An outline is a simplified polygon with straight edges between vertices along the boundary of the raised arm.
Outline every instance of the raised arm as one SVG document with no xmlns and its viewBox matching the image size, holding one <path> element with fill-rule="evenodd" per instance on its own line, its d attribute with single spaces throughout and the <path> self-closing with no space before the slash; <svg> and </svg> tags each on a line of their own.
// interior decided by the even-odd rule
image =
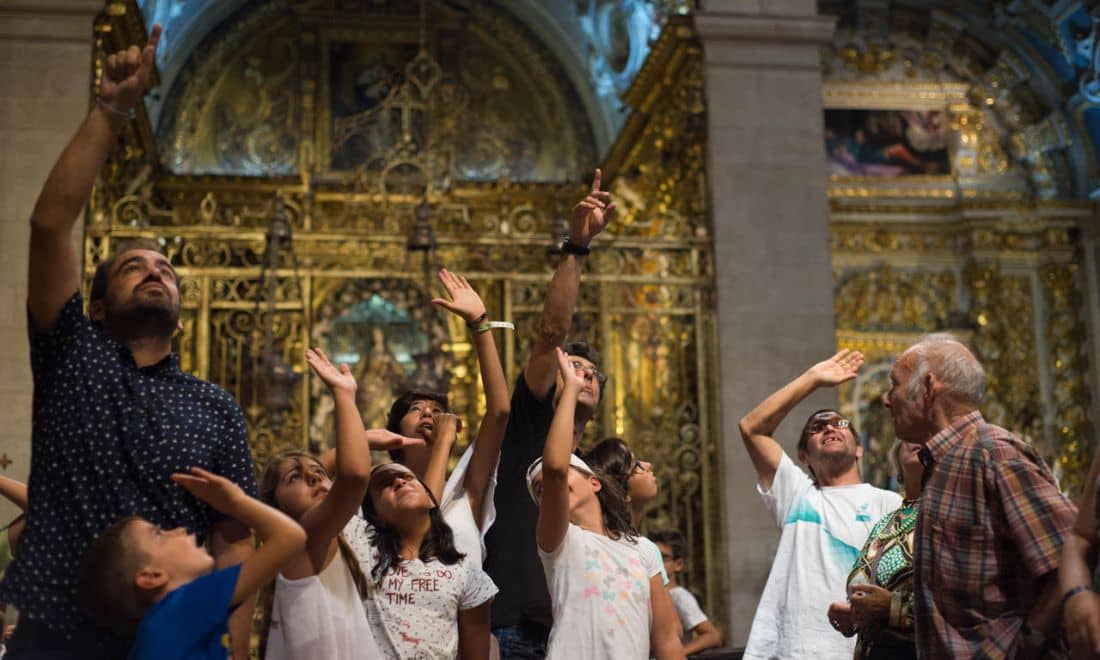
<svg viewBox="0 0 1100 660">
<path fill-rule="evenodd" d="M 510 409 L 509 392 L 503 369 L 492 333 L 488 328 L 479 328 L 477 323 L 486 321 L 486 308 L 481 298 L 465 278 L 443 269 L 439 272 L 439 277 L 451 299 L 436 299 L 432 302 L 458 315 L 471 327 L 486 399 L 486 412 L 479 429 L 473 455 L 466 473 L 463 486 L 468 495 L 475 520 L 480 528 L 482 521 L 482 505 L 498 461 Z"/>
<path fill-rule="evenodd" d="M 79 284 L 78 261 L 71 236 L 74 225 L 89 197 L 94 183 L 121 131 L 128 121 L 127 112 L 140 102 L 148 86 L 161 29 L 159 25 L 154 25 L 147 43 L 142 50 L 135 46 L 107 57 L 97 101 L 51 170 L 32 212 L 29 257 L 28 308 L 33 327 L 42 333 L 52 326 L 65 303 L 77 291 Z"/>
<path fill-rule="evenodd" d="M 571 365 L 567 355 L 559 348 L 554 349 L 564 384 L 562 393 L 555 410 L 543 451 L 541 493 L 536 538 L 539 548 L 546 552 L 553 552 L 559 548 L 568 530 L 569 518 L 569 494 L 568 477 L 573 441 L 574 416 L 578 394 L 584 386 L 584 380 Z"/>
<path fill-rule="evenodd" d="M 557 366 L 554 350 L 564 342 L 570 328 L 578 295 L 581 271 L 585 257 L 565 252 L 560 260 L 547 292 L 537 336 L 524 373 L 525 380 L 532 393 L 540 400 L 545 398 L 554 383 Z M 601 191 L 601 171 L 597 169 L 588 195 L 572 209 L 569 225 L 569 243 L 586 249 L 594 237 L 601 232 L 615 216 L 616 208 L 609 192 Z"/>
<path fill-rule="evenodd" d="M 1096 560 L 1096 540 L 1095 497 L 1098 477 L 1100 477 L 1100 449 L 1094 457 L 1078 506 L 1078 511 L 1074 526 L 1066 533 L 1059 566 L 1059 598 L 1063 606 L 1062 616 L 1067 638 L 1074 656 L 1082 658 L 1100 656 L 1100 597 L 1094 589 L 1093 572 L 1090 563 Z"/>
<path fill-rule="evenodd" d="M 757 474 L 760 485 L 765 488 L 770 488 L 783 454 L 783 449 L 773 436 L 780 423 L 795 406 L 820 387 L 837 385 L 855 377 L 863 361 L 863 354 L 857 351 L 843 350 L 830 358 L 811 367 L 805 372 L 766 399 L 743 418 L 739 424 L 741 435 Z"/>
<path fill-rule="evenodd" d="M 371 429 L 363 431 L 358 440 L 362 451 L 388 451 L 405 447 L 426 445 L 425 441 L 419 437 L 405 437 L 385 429 Z M 336 448 L 328 448 L 317 457 L 318 462 L 331 474 L 335 474 L 337 469 Z"/>
<path fill-rule="evenodd" d="M 451 413 L 441 413 L 433 418 L 434 425 L 433 440 L 428 463 L 423 480 L 437 502 L 441 502 L 446 479 L 447 470 L 450 453 L 457 436 L 462 427 L 461 420 L 455 415 Z"/>
<path fill-rule="evenodd" d="M 357 380 L 346 365 L 334 366 L 321 348 L 306 350 L 306 360 L 313 372 L 330 388 L 335 404 L 335 444 L 333 482 L 328 495 L 303 514 L 298 521 L 306 532 L 307 540 L 305 552 L 288 564 L 283 573 L 287 578 L 298 579 L 318 574 L 323 570 L 332 542 L 359 508 L 366 493 L 371 467 L 370 450 L 362 441 L 364 432 L 356 402 Z"/>
<path fill-rule="evenodd" d="M 22 511 L 26 511 L 28 506 L 27 485 L 24 483 L 5 476 L 0 476 L 0 495 L 14 504 L 19 507 Z"/>
<path fill-rule="evenodd" d="M 299 524 L 281 512 L 247 495 L 233 481 L 193 466 L 191 474 L 175 473 L 171 479 L 199 499 L 256 532 L 263 544 L 243 562 L 231 602 L 234 606 L 248 599 L 263 585 L 274 578 L 289 560 L 305 548 L 306 534 Z"/>
</svg>

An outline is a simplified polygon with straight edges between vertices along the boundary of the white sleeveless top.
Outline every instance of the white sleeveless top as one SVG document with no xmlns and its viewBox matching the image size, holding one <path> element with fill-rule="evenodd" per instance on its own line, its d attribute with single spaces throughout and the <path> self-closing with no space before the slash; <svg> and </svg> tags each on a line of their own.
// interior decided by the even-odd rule
<svg viewBox="0 0 1100 660">
<path fill-rule="evenodd" d="M 497 475 L 495 466 L 482 503 L 482 522 L 480 529 L 476 522 L 470 499 L 464 487 L 464 482 L 476 444 L 476 439 L 467 448 L 447 480 L 443 490 L 440 506 L 444 519 L 453 530 L 456 549 L 466 555 L 466 560 L 473 565 L 481 567 L 485 557 L 484 537 L 494 522 L 496 515 L 494 501 Z"/>
<path fill-rule="evenodd" d="M 312 660 L 323 658 L 330 660 L 374 659 L 380 657 L 361 599 L 342 555 L 338 551 L 327 567 L 315 576 L 292 580 L 280 574 L 276 579 L 271 621 L 266 650 L 266 660 Z"/>
</svg>

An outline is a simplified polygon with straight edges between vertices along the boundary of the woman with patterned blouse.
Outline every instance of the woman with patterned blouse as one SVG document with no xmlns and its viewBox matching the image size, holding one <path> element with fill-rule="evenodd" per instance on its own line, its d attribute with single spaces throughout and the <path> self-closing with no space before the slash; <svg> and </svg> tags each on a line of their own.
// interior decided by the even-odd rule
<svg viewBox="0 0 1100 660">
<path fill-rule="evenodd" d="M 877 522 L 856 560 L 848 579 L 848 602 L 834 602 L 827 611 L 831 624 L 846 637 L 859 633 L 854 656 L 857 660 L 883 659 L 900 660 L 916 659 L 912 613 L 913 581 L 913 540 L 918 515 L 923 468 L 918 456 L 920 445 L 898 440 L 891 452 L 897 471 L 899 481 L 904 487 L 904 500 L 901 507 Z"/>
</svg>

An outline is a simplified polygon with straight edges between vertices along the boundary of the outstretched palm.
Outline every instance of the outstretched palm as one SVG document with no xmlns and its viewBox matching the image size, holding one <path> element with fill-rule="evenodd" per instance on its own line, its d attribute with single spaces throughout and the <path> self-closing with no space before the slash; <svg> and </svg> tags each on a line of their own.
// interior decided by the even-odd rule
<svg viewBox="0 0 1100 660">
<path fill-rule="evenodd" d="M 357 381 L 346 364 L 341 364 L 339 368 L 333 365 L 322 348 L 317 347 L 312 349 L 307 349 L 305 356 L 307 362 L 316 375 L 320 377 L 325 384 L 333 390 L 345 390 L 353 392 L 357 390 Z"/>
<path fill-rule="evenodd" d="M 228 479 L 197 467 L 191 467 L 190 474 L 184 473 L 176 473 L 172 475 L 171 479 L 197 498 L 223 513 L 230 513 L 236 503 L 246 496 L 241 488 L 236 484 Z"/>
<path fill-rule="evenodd" d="M 433 304 L 444 308 L 460 316 L 467 322 L 475 321 L 483 315 L 486 311 L 484 303 L 480 297 L 465 278 L 455 274 L 445 269 L 441 269 L 438 276 L 451 300 L 447 300 L 443 298 L 436 298 L 432 300 Z"/>
<path fill-rule="evenodd" d="M 106 59 L 98 96 L 106 103 L 118 110 L 126 110 L 136 107 L 148 89 L 154 63 L 157 46 L 161 35 L 161 25 L 153 25 L 146 47 L 140 49 L 135 45 L 123 51 L 109 55 Z"/>
<path fill-rule="evenodd" d="M 848 349 L 839 352 L 830 358 L 811 367 L 810 372 L 818 384 L 826 386 L 834 386 L 855 378 L 864 361 L 864 357 L 862 353 Z"/>
<path fill-rule="evenodd" d="M 604 229 L 611 220 L 615 217 L 617 210 L 616 204 L 613 200 L 610 192 L 600 190 L 602 173 L 600 169 L 596 169 L 590 191 L 587 196 L 572 209 L 570 220 L 570 228 L 569 238 L 570 242 L 582 246 L 588 246 L 591 240 Z"/>
</svg>

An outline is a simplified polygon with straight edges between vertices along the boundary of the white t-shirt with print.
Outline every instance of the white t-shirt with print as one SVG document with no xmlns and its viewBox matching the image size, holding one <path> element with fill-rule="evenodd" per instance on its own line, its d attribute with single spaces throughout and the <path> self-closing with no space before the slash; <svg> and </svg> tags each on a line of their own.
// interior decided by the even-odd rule
<svg viewBox="0 0 1100 660">
<path fill-rule="evenodd" d="M 361 598 L 343 556 L 338 551 L 329 564 L 318 575 L 292 580 L 279 574 L 276 579 L 265 657 L 269 660 L 313 660 L 320 658 L 335 660 L 354 660 L 379 657 L 373 634 L 368 624 Z"/>
<path fill-rule="evenodd" d="M 404 561 L 388 570 L 379 581 L 372 580 L 369 573 L 378 560 L 378 549 L 370 542 L 370 525 L 356 515 L 344 530 L 345 537 L 360 559 L 362 569 L 371 584 L 370 594 L 364 603 L 367 617 L 382 658 L 397 660 L 453 660 L 458 654 L 458 612 L 487 603 L 497 592 L 497 587 L 484 571 L 464 558 L 449 566 L 435 559 L 425 562 L 418 559 Z"/>
<path fill-rule="evenodd" d="M 851 660 L 856 638 L 846 638 L 832 628 L 827 619 L 827 610 L 830 602 L 846 600 L 846 579 L 874 524 L 883 516 L 897 509 L 902 499 L 897 493 L 864 484 L 819 488 L 784 452 L 770 490 L 758 489 L 781 530 L 778 549 L 754 618 L 744 656 L 747 660 L 812 658 L 816 660 Z"/>
<path fill-rule="evenodd" d="M 694 639 L 693 629 L 709 619 L 701 609 L 695 596 L 688 590 L 680 585 L 669 589 L 670 595 L 683 629 L 682 643 L 686 645 Z"/>
<path fill-rule="evenodd" d="M 649 552 L 655 556 L 660 567 L 660 573 L 663 585 L 667 586 L 669 582 L 668 576 L 664 566 L 664 562 L 659 547 L 651 540 L 643 536 L 639 536 L 636 540 L 638 544 L 645 552 Z"/>
<path fill-rule="evenodd" d="M 615 540 L 570 524 L 560 547 L 550 554 L 539 549 L 553 606 L 554 625 L 550 633 L 547 660 L 645 660 L 649 658 L 651 613 L 650 606 L 650 579 L 660 574 L 661 562 L 638 544 L 624 539 Z"/>
</svg>

